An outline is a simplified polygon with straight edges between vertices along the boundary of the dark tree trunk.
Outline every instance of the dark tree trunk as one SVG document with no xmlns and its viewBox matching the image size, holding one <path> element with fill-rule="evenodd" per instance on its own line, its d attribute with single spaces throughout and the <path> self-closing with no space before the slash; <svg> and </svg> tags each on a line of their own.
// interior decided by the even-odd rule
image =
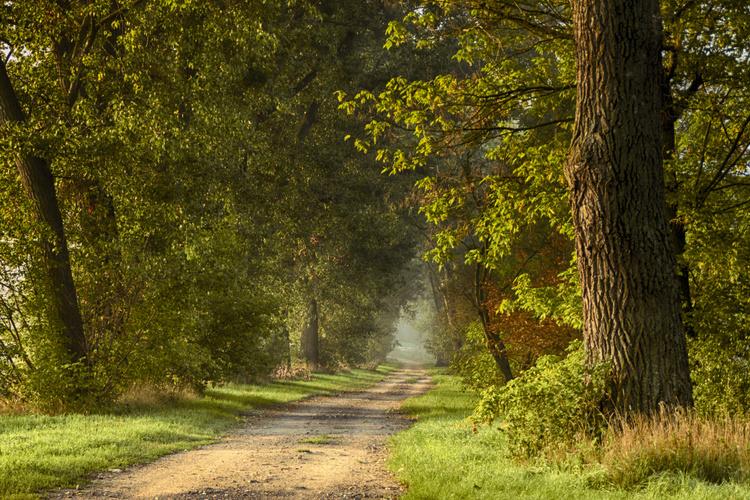
<svg viewBox="0 0 750 500">
<path fill-rule="evenodd" d="M 50 326 L 61 331 L 63 347 L 67 350 L 73 361 L 87 363 L 87 349 L 74 281 L 72 275 L 66 238 L 62 218 L 57 199 L 54 179 L 46 160 L 36 157 L 16 157 L 15 162 L 27 194 L 33 202 L 36 218 L 50 229 L 49 234 L 41 237 L 42 260 L 40 263 L 45 269 L 51 289 L 53 307 L 48 314 Z M 25 122 L 25 117 L 8 76 L 4 62 L 0 58 L 0 126 L 13 122 Z"/>
<path fill-rule="evenodd" d="M 658 0 L 574 0 L 572 4 L 577 52 L 577 102 L 574 137 L 565 171 L 569 185 L 573 218 L 576 231 L 576 248 L 583 303 L 584 338 L 589 360 L 605 360 L 612 363 L 615 379 L 613 383 L 613 409 L 623 413 L 630 411 L 649 413 L 658 411 L 660 404 L 689 406 L 693 403 L 685 336 L 682 322 L 675 260 L 666 213 L 661 145 L 661 22 Z"/>
<path fill-rule="evenodd" d="M 312 298 L 308 304 L 301 335 L 301 348 L 303 356 L 315 370 L 319 365 L 319 328 L 318 305 L 316 299 Z"/>
<path fill-rule="evenodd" d="M 429 271 L 428 275 L 430 282 L 436 313 L 440 317 L 447 315 L 440 301 L 440 297 L 444 295 L 440 290 L 440 285 L 437 281 L 437 278 L 430 267 L 428 267 Z M 448 358 L 447 360 L 440 348 L 435 354 L 436 359 L 435 366 L 438 367 L 446 367 L 450 364 Z M 451 321 L 447 318 L 448 323 Z"/>
<path fill-rule="evenodd" d="M 693 311 L 693 306 L 689 280 L 690 270 L 688 262 L 682 257 L 686 248 L 686 229 L 684 221 L 678 217 L 679 208 L 677 200 L 667 204 L 667 212 L 672 240 L 677 262 L 678 283 L 682 307 L 685 332 L 688 337 L 695 337 L 695 331 L 692 324 L 691 318 Z M 665 74 L 662 84 L 662 97 L 661 130 L 663 161 L 668 162 L 674 159 L 676 148 L 676 136 L 675 125 L 683 110 L 684 103 L 675 102 L 671 87 L 672 69 L 676 64 L 677 54 L 673 54 L 670 71 Z M 703 83 L 702 77 L 697 75 L 685 93 L 685 102 L 698 90 Z M 671 171 L 667 179 L 666 189 L 668 193 L 677 191 L 678 185 L 675 172 Z"/>
<path fill-rule="evenodd" d="M 498 335 L 491 330 L 489 313 L 486 306 L 487 297 L 484 288 L 486 274 L 486 268 L 482 263 L 476 262 L 475 287 L 476 304 L 489 350 L 497 366 L 503 375 L 506 383 L 510 381 L 514 378 L 509 362 L 507 358 L 506 349 L 502 340 Z"/>
</svg>

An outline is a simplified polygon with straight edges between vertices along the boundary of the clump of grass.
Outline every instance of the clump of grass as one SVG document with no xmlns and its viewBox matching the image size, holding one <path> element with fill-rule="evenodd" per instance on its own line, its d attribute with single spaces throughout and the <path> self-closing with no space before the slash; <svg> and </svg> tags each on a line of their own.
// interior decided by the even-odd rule
<svg viewBox="0 0 750 500">
<path fill-rule="evenodd" d="M 750 423 L 733 417 L 713 418 L 702 417 L 691 411 L 679 411 L 672 413 L 665 413 L 651 417 L 639 416 L 612 425 L 599 450 L 597 459 L 607 470 L 612 483 L 623 488 L 630 488 L 645 484 L 651 477 L 664 473 L 686 474 L 695 479 L 716 484 L 734 481 L 745 481 L 750 479 Z"/>
<path fill-rule="evenodd" d="M 148 383 L 140 383 L 133 385 L 118 398 L 118 403 L 130 406 L 155 406 L 197 399 L 200 395 L 194 390 L 185 386 L 158 386 Z"/>
<path fill-rule="evenodd" d="M 329 435 L 327 434 L 322 434 L 320 436 L 302 439 L 297 442 L 300 444 L 318 444 L 325 445 L 330 444 L 331 441 L 340 438 L 340 436 Z"/>
<path fill-rule="evenodd" d="M 304 380 L 308 381 L 312 379 L 312 372 L 306 364 L 294 364 L 290 365 L 279 365 L 270 376 L 271 379 L 276 380 Z"/>
</svg>

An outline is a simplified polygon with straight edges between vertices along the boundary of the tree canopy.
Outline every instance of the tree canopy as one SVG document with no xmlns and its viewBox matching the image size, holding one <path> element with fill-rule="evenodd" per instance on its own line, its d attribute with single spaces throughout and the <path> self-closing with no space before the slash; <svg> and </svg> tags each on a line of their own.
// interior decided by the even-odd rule
<svg viewBox="0 0 750 500">
<path fill-rule="evenodd" d="M 10 2 L 0 4 L 0 154 L 2 197 L 0 215 L 0 396 L 52 411 L 110 400 L 134 382 L 201 385 L 261 375 L 302 358 L 314 366 L 331 367 L 380 361 L 393 348 L 398 317 L 420 299 L 426 342 L 441 363 L 450 363 L 476 388 L 503 384 L 528 371 L 542 355 L 565 355 L 569 341 L 584 338 L 587 362 L 609 361 L 620 380 L 611 394 L 617 407 L 651 410 L 661 402 L 690 405 L 688 368 L 698 409 L 746 411 L 748 327 L 748 156 L 750 119 L 745 111 L 748 64 L 745 55 L 750 16 L 742 0 L 648 3 L 663 27 L 652 33 L 615 8 L 595 25 L 576 16 L 602 2 L 437 0 L 407 1 L 109 0 Z M 654 317 L 669 318 L 665 327 L 679 372 L 656 397 L 630 397 L 641 382 L 649 392 L 664 370 L 646 368 Z M 630 162 L 591 163 L 593 157 L 615 157 L 598 146 L 613 141 L 619 103 L 650 95 L 649 113 L 638 111 L 615 149 L 633 156 Z M 603 80 L 626 82 L 600 103 L 585 97 L 606 94 L 583 70 L 605 71 L 603 56 L 589 48 L 607 39 L 613 65 L 625 69 Z M 648 91 L 626 85 L 647 65 L 622 54 L 650 54 Z M 628 302 L 645 290 L 671 290 L 663 302 L 643 292 L 648 311 Z M 644 29 L 653 37 L 644 48 L 621 45 Z M 642 352 L 619 360 L 609 340 Z M 624 28 L 610 37 L 597 30 L 604 25 Z M 625 183 L 651 165 L 647 180 Z M 631 225 L 624 213 L 642 217 Z"/>
</svg>

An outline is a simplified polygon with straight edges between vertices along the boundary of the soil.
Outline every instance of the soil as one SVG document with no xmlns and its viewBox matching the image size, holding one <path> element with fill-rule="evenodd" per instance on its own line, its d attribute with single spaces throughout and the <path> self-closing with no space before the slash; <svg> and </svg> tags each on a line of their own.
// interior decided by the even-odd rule
<svg viewBox="0 0 750 500">
<path fill-rule="evenodd" d="M 404 490 L 385 467 L 387 437 L 409 426 L 412 421 L 398 411 L 401 401 L 429 389 L 429 379 L 421 367 L 407 365 L 370 389 L 331 397 L 316 397 L 300 402 L 247 414 L 247 424 L 227 436 L 220 443 L 166 456 L 152 463 L 134 466 L 124 470 L 117 469 L 95 475 L 91 483 L 80 489 L 64 490 L 48 493 L 52 499 L 75 498 L 79 500 L 113 498 L 122 499 L 269 499 L 397 498 Z"/>
</svg>

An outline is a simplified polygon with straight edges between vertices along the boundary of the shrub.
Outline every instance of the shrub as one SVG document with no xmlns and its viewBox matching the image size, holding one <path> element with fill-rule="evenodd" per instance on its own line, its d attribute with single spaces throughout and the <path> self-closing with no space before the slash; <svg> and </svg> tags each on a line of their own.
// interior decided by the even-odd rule
<svg viewBox="0 0 750 500">
<path fill-rule="evenodd" d="M 722 339 L 721 332 L 714 332 L 716 337 L 689 339 L 691 367 L 691 377 L 693 384 L 696 410 L 706 417 L 727 415 L 750 416 L 750 363 L 747 358 L 747 354 L 750 350 L 750 340 L 742 338 Z M 744 337 L 744 332 L 738 331 L 737 337 Z"/>
<path fill-rule="evenodd" d="M 502 428 L 507 434 L 510 452 L 517 457 L 532 458 L 544 453 L 572 447 L 583 434 L 595 440 L 606 426 L 606 421 L 599 408 L 605 397 L 609 376 L 609 366 L 605 364 L 585 365 L 582 341 L 573 341 L 568 349 L 567 357 L 547 356 L 539 358 L 536 365 L 502 387 L 491 387 L 482 391 L 480 402 L 470 418 L 473 423 L 491 423 L 500 416 L 503 423 Z"/>
<path fill-rule="evenodd" d="M 312 380 L 312 372 L 307 364 L 298 362 L 293 364 L 285 365 L 278 365 L 270 376 L 273 380 L 304 380 L 308 381 Z"/>
<path fill-rule="evenodd" d="M 503 376 L 496 364 L 492 355 L 487 347 L 487 343 L 484 333 L 483 327 L 479 321 L 475 321 L 461 331 L 465 337 L 459 352 L 455 353 L 451 366 L 451 371 L 458 376 L 465 385 L 474 390 L 479 390 L 499 385 L 504 382 Z"/>
</svg>

